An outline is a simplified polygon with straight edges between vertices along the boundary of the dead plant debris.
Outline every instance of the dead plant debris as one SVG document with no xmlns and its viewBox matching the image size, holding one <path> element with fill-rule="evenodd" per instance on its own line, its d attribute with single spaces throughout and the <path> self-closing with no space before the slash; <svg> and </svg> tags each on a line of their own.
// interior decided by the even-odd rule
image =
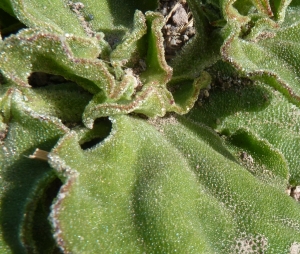
<svg viewBox="0 0 300 254">
<path fill-rule="evenodd" d="M 164 37 L 164 41 L 165 55 L 167 61 L 172 59 L 176 54 L 176 52 L 180 50 L 195 34 L 195 30 L 193 18 L 192 13 L 189 8 L 186 0 L 161 0 L 160 5 L 158 11 L 164 16 L 165 20 L 165 24 L 162 31 Z"/>
<path fill-rule="evenodd" d="M 299 202 L 300 200 L 300 186 L 295 186 L 293 187 L 289 186 L 286 191 L 286 193 L 294 199 Z"/>
</svg>

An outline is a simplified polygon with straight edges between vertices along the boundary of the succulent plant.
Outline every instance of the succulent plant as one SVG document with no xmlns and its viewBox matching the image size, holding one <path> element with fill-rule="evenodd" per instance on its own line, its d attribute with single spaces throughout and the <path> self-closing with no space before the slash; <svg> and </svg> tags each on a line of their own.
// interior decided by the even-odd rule
<svg viewBox="0 0 300 254">
<path fill-rule="evenodd" d="M 0 253 L 242 253 L 300 253 L 300 213 L 298 184 L 300 186 L 300 2 L 295 0 L 209 0 L 149 1 L 83 0 L 79 2 L 56 0 L 1 0 L 0 5 L 0 132 L 1 228 Z"/>
</svg>

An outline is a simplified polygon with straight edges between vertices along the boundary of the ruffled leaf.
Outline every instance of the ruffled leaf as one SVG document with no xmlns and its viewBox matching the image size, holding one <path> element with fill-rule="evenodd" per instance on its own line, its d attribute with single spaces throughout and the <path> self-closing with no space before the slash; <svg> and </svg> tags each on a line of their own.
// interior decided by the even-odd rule
<svg viewBox="0 0 300 254">
<path fill-rule="evenodd" d="M 68 5 L 62 1 L 58 0 L 49 1 L 45 0 L 38 1 L 22 0 L 16 1 L 10 1 L 13 9 L 14 13 L 19 20 L 27 26 L 31 28 L 37 28 L 49 32 L 60 33 L 58 34 L 70 33 L 74 34 L 78 36 L 86 36 L 85 32 L 76 16 L 72 13 Z"/>
<path fill-rule="evenodd" d="M 158 5 L 158 1 L 154 0 L 144 0 L 140 1 L 128 0 L 109 0 L 103 1 L 85 0 L 81 1 L 84 5 L 83 11 L 84 15 L 92 17 L 89 23 L 90 23 L 94 31 L 101 32 L 105 33 L 107 41 L 114 47 L 119 44 L 122 40 L 126 33 L 132 29 L 134 25 L 133 18 L 135 11 L 138 10 L 145 12 L 149 10 L 155 10 Z"/>
<path fill-rule="evenodd" d="M 263 253 L 292 253 L 300 249 L 299 205 L 285 193 L 288 184 L 295 185 L 300 183 L 298 170 L 299 132 L 298 45 L 299 5 L 296 1 L 288 8 L 289 0 L 276 1 L 260 0 L 214 0 L 203 2 L 188 0 L 197 33 L 168 65 L 165 59 L 162 29 L 165 19 L 155 11 L 158 1 L 118 1 L 114 0 L 73 2 L 17 0 L 0 2 L 0 8 L 14 15 L 29 28 L 0 41 L 0 89 L 1 199 L 1 233 L 0 248 L 3 253 L 50 252 L 57 251 L 52 236 L 53 231 L 57 243 L 63 251 L 73 253 L 138 252 L 145 253 L 240 253 L 244 251 Z M 285 94 L 289 100 L 268 86 L 258 83 L 254 86 L 237 87 L 224 91 L 210 92 L 209 101 L 186 117 L 174 116 L 143 120 L 124 115 L 131 113 L 139 113 L 151 117 L 164 117 L 167 112 L 186 113 L 193 107 L 201 88 L 206 88 L 223 70 L 224 65 L 213 64 L 221 58 L 234 67 L 232 73 L 246 75 L 255 80 L 262 80 Z M 38 72 L 63 76 L 64 83 L 35 88 L 30 81 Z M 50 191 L 54 197 L 61 183 L 54 173 L 64 182 L 51 209 L 52 233 L 46 218 L 49 212 L 48 190 L 58 181 L 57 189 Z M 45 225 L 48 237 L 38 234 Z M 214 128 L 222 137 L 218 135 L 205 125 Z M 42 149 L 30 156 L 36 147 Z M 98 119 L 109 115 L 113 125 L 106 118 Z"/>
<path fill-rule="evenodd" d="M 171 80 L 172 74 L 172 68 L 166 62 L 164 55 L 163 38 L 161 29 L 164 24 L 164 19 L 160 14 L 152 12 L 146 12 L 146 18 L 148 30 L 147 35 L 148 50 L 145 61 L 146 69 L 142 71 L 138 79 L 131 69 L 126 69 L 122 81 L 117 84 L 116 89 L 111 98 L 108 98 L 101 92 L 95 95 L 93 99 L 86 108 L 83 117 L 83 122 L 88 128 L 92 128 L 94 120 L 99 117 L 123 114 L 127 114 L 132 112 L 144 114 L 149 117 L 163 116 L 168 112 L 175 112 L 181 114 L 188 112 L 194 104 L 198 97 L 201 88 L 206 87 L 210 82 L 210 78 L 209 74 L 205 72 L 199 73 L 200 77 L 193 80 L 190 79 L 188 83 L 176 84 L 179 87 L 174 89 L 174 94 L 168 90 L 167 84 Z M 130 52 L 129 44 L 125 41 L 110 54 L 115 57 L 114 53 L 119 54 L 126 48 Z M 140 91 L 135 91 L 138 86 Z M 133 33 L 131 40 L 135 38 Z M 137 41 L 141 37 L 136 37 Z"/>
<path fill-rule="evenodd" d="M 210 129 L 183 119 L 168 118 L 151 122 L 155 127 L 144 121 L 125 116 L 114 117 L 112 131 L 109 137 L 91 149 L 84 151 L 79 146 L 80 135 L 75 132 L 71 132 L 63 137 L 49 155 L 49 162 L 65 183 L 61 189 L 51 215 L 57 241 L 64 252 L 102 252 L 106 250 L 141 253 L 145 252 L 166 253 L 176 252 L 215 253 L 240 253 L 245 248 L 255 248 L 259 252 L 275 252 L 285 253 L 300 239 L 299 224 L 299 205 L 284 193 L 285 192 L 262 182 L 240 165 L 223 145 L 221 140 Z"/>
<path fill-rule="evenodd" d="M 231 64 L 245 75 L 251 76 L 254 79 L 261 80 L 273 86 L 284 94 L 294 103 L 299 104 L 300 93 L 299 74 L 299 56 L 297 55 L 299 51 L 300 33 L 299 16 L 299 9 L 288 9 L 286 13 L 287 22 L 282 24 L 279 28 L 273 22 L 268 19 L 260 19 L 258 22 L 259 29 L 251 35 L 247 40 L 240 38 L 238 29 L 227 39 L 221 49 L 223 59 Z M 292 18 L 294 23 L 289 23 Z"/>
<path fill-rule="evenodd" d="M 249 86 L 234 87 L 225 91 L 217 90 L 210 94 L 210 103 L 204 103 L 203 106 L 193 110 L 190 117 L 196 120 L 207 124 L 230 139 L 231 136 L 234 136 L 243 129 L 250 133 L 255 133 L 256 139 L 261 140 L 260 142 L 265 142 L 270 147 L 267 149 L 276 149 L 283 155 L 288 165 L 288 175 L 275 172 L 281 168 L 277 165 L 271 166 L 271 171 L 275 171 L 274 175 L 280 175 L 292 185 L 296 185 L 300 183 L 298 155 L 300 151 L 300 136 L 299 132 L 300 114 L 299 108 L 293 104 L 289 103 L 287 99 L 273 89 L 264 84 L 258 84 Z M 253 152 L 262 156 L 263 153 L 258 151 L 261 149 L 253 149 Z M 244 151 L 240 148 L 240 152 Z"/>
<path fill-rule="evenodd" d="M 28 159 L 28 156 L 33 153 L 36 147 L 46 150 L 50 150 L 61 136 L 69 130 L 56 118 L 36 113 L 26 105 L 26 96 L 16 89 L 10 88 L 3 96 L 1 102 L 1 112 L 5 106 L 5 111 L 9 113 L 9 119 L 1 119 L 1 124 L 5 124 L 8 128 L 0 130 L 1 136 L 0 165 L 1 173 L 1 214 L 0 218 L 1 228 L 1 234 L 0 247 L 1 253 L 25 253 L 30 250 L 32 246 L 26 246 L 27 241 L 27 237 L 33 234 L 33 225 L 37 230 L 41 230 L 36 222 L 29 223 L 25 223 L 28 215 L 32 213 L 35 208 L 34 204 L 36 199 L 40 192 L 36 193 L 38 186 L 45 188 L 49 178 L 54 178 L 53 172 L 47 163 L 41 161 Z M 44 245 L 46 249 L 55 247 L 55 243 L 52 236 L 49 232 L 44 232 L 44 241 L 39 242 Z M 39 218 L 42 225 L 47 220 L 47 214 Z M 24 233 L 23 229 L 26 224 L 26 229 Z M 48 230 L 50 230 L 49 223 Z"/>
<path fill-rule="evenodd" d="M 134 26 L 133 31 L 129 32 L 124 36 L 123 40 L 116 48 L 112 53 L 110 56 L 110 59 L 112 64 L 115 68 L 117 67 L 121 68 L 121 66 L 126 65 L 130 61 L 134 63 L 138 61 L 141 57 L 138 46 L 138 42 L 139 43 L 141 38 L 145 35 L 147 31 L 146 20 L 144 15 L 140 11 L 136 11 L 135 13 L 134 20 Z M 146 50 L 144 45 L 144 49 L 142 51 Z"/>
<path fill-rule="evenodd" d="M 113 76 L 109 73 L 105 63 L 97 58 L 101 51 L 101 49 L 96 38 L 82 38 L 70 35 L 65 36 L 61 36 L 29 29 L 30 30 L 24 30 L 17 35 L 9 37 L 2 45 L 2 49 L 0 55 L 0 68 L 6 79 L 20 86 L 31 87 L 28 83 L 28 78 L 32 72 L 43 72 L 62 76 L 69 80 L 76 82 L 84 88 L 93 93 L 95 93 L 102 89 L 108 94 L 111 92 L 112 88 L 115 84 Z M 19 61 L 19 56 L 24 56 L 23 61 Z"/>
</svg>

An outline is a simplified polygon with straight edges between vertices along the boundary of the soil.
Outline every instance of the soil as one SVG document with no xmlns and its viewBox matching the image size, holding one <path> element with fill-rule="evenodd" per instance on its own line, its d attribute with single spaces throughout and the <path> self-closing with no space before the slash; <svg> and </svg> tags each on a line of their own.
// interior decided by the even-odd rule
<svg viewBox="0 0 300 254">
<path fill-rule="evenodd" d="M 296 186 L 294 187 L 289 187 L 286 191 L 287 194 L 291 196 L 291 197 L 297 201 L 300 201 L 300 186 Z"/>
<path fill-rule="evenodd" d="M 164 16 L 165 20 L 165 24 L 162 30 L 164 38 L 164 44 L 166 60 L 171 60 L 176 54 L 195 34 L 195 30 L 193 17 L 191 12 L 186 1 L 187 0 L 161 0 L 160 5 L 158 11 Z"/>
<path fill-rule="evenodd" d="M 195 34 L 195 30 L 193 17 L 186 0 L 160 0 L 159 7 L 157 10 L 159 12 L 164 16 L 165 20 L 165 24 L 162 31 L 164 38 L 164 44 L 166 60 L 171 60 L 176 54 Z M 90 22 L 93 18 L 91 15 L 86 15 L 84 9 L 85 7 L 83 3 L 79 2 L 67 1 L 70 8 L 77 16 L 87 35 L 92 37 L 95 36 L 95 32 L 91 29 Z"/>
</svg>

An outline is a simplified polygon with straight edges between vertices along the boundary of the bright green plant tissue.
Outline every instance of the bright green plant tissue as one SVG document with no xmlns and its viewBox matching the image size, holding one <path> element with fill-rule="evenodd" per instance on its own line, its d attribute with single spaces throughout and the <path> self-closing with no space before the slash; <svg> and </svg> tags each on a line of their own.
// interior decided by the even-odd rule
<svg viewBox="0 0 300 254">
<path fill-rule="evenodd" d="M 1 183 L 0 234 L 0 253 L 264 253 L 300 253 L 300 207 L 298 202 L 286 193 L 300 184 L 300 6 L 299 1 L 278 0 L 196 1 L 175 1 L 169 13 L 175 16 L 179 7 L 189 10 L 195 35 L 168 60 L 165 54 L 167 41 L 165 31 L 168 18 L 159 12 L 166 1 L 99 1 L 87 0 L 80 2 L 65 1 L 5 0 L 0 2 L 0 179 Z"/>
</svg>

